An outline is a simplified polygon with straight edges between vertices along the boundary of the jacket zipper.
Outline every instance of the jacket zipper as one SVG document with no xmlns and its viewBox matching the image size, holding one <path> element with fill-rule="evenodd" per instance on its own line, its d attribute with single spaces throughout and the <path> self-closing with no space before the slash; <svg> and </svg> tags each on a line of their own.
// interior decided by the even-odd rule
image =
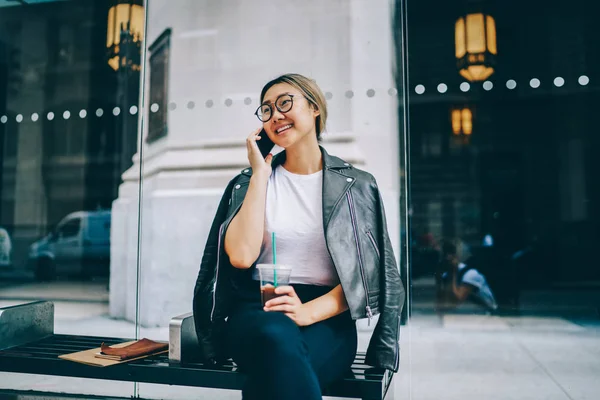
<svg viewBox="0 0 600 400">
<path fill-rule="evenodd" d="M 367 235 L 369 238 L 379 258 L 381 258 L 380 255 L 380 253 L 375 241 L 370 231 L 367 231 Z"/>
<path fill-rule="evenodd" d="M 220 259 L 220 253 L 222 234 L 222 233 L 224 225 L 223 223 L 220 227 L 219 231 L 217 251 L 217 258 L 215 271 L 215 280 L 213 286 L 213 303 L 211 311 L 210 320 L 212 323 L 214 319 L 214 313 L 216 306 L 216 291 L 219 271 Z"/>
<path fill-rule="evenodd" d="M 395 366 L 397 370 L 399 366 L 399 360 L 400 346 L 399 341 L 400 337 L 400 333 L 401 317 L 399 316 L 397 331 L 396 341 L 395 348 L 396 353 L 395 362 Z"/>
<path fill-rule="evenodd" d="M 213 303 L 210 318 L 211 324 L 214 320 L 214 314 L 216 307 L 216 291 L 218 279 L 219 270 L 220 262 L 220 257 L 221 243 L 223 232 L 225 228 L 231 221 L 241 207 L 242 204 L 239 204 L 234 211 L 230 216 L 228 220 L 227 218 L 221 225 L 219 231 L 217 250 L 217 258 L 215 272 L 215 280 L 213 286 Z M 233 197 L 229 199 L 229 206 L 231 206 L 232 201 Z"/>
<path fill-rule="evenodd" d="M 346 194 L 350 211 L 353 230 L 355 240 L 356 244 L 359 261 L 359 266 L 361 273 L 364 288 L 365 292 L 366 306 L 365 308 L 368 319 L 368 325 L 370 326 L 371 319 L 373 316 L 372 311 L 370 307 L 369 300 L 369 294 L 367 282 L 365 275 L 361 252 L 359 243 L 358 232 L 356 224 L 356 218 L 354 210 L 354 205 L 352 197 L 349 190 Z"/>
</svg>

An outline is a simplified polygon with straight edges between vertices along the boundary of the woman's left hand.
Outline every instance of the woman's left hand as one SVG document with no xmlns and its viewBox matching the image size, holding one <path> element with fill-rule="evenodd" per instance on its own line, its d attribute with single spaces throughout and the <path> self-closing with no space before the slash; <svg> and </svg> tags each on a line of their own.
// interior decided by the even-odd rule
<svg viewBox="0 0 600 400">
<path fill-rule="evenodd" d="M 266 311 L 279 311 L 284 313 L 294 321 L 299 326 L 306 326 L 312 324 L 310 313 L 307 306 L 301 302 L 294 289 L 292 286 L 280 286 L 275 289 L 275 293 L 280 296 L 266 302 L 264 309 Z"/>
</svg>

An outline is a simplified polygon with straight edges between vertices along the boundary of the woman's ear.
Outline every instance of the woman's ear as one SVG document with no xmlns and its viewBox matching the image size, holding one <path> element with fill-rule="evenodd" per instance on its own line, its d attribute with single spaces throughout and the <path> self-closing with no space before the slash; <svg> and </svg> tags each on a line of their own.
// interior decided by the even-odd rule
<svg viewBox="0 0 600 400">
<path fill-rule="evenodd" d="M 313 110 L 313 116 L 316 117 L 320 115 L 320 111 L 317 105 L 311 103 L 311 106 Z"/>
</svg>

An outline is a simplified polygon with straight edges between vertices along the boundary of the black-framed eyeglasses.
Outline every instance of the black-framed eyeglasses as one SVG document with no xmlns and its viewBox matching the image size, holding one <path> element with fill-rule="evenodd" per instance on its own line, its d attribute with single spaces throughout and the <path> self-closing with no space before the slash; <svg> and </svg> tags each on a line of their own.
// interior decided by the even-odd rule
<svg viewBox="0 0 600 400">
<path fill-rule="evenodd" d="M 294 94 L 281 94 L 281 95 L 277 97 L 274 103 L 277 110 L 282 113 L 287 113 L 292 109 L 293 105 Z M 268 121 L 272 118 L 273 112 L 273 108 L 270 103 L 266 103 L 259 106 L 255 113 L 258 119 L 263 123 Z"/>
</svg>

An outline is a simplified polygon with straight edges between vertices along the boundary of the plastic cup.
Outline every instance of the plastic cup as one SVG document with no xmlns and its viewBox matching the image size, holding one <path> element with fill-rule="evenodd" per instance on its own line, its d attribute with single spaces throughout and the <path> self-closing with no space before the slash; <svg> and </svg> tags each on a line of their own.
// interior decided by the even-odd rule
<svg viewBox="0 0 600 400">
<path fill-rule="evenodd" d="M 287 266 L 274 264 L 258 264 L 257 268 L 259 272 L 261 299 L 263 306 L 264 306 L 266 302 L 273 298 L 280 297 L 274 292 L 276 287 L 289 284 L 291 272 L 291 268 Z"/>
</svg>

